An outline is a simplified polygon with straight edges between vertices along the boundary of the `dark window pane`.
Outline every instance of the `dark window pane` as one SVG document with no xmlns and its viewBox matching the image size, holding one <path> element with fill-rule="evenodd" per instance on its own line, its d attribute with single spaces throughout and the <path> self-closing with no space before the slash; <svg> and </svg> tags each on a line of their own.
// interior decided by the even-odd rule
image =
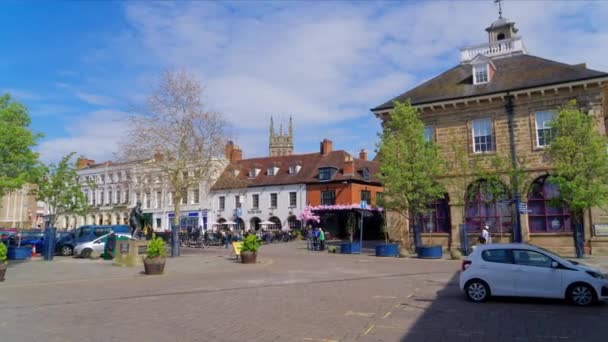
<svg viewBox="0 0 608 342">
<path fill-rule="evenodd" d="M 505 249 L 493 249 L 491 250 L 486 250 L 482 252 L 482 258 L 483 260 L 488 262 L 507 263 L 511 263 L 511 259 L 509 251 Z"/>
</svg>

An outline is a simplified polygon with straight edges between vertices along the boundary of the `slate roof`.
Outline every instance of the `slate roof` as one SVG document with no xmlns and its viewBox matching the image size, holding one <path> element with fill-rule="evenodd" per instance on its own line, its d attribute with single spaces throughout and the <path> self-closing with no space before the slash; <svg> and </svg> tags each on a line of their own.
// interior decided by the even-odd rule
<svg viewBox="0 0 608 342">
<path fill-rule="evenodd" d="M 415 105 L 491 94 L 543 86 L 590 79 L 608 76 L 608 73 L 587 69 L 584 64 L 570 65 L 526 54 L 521 54 L 507 57 L 491 59 L 496 67 L 496 71 L 491 81 L 481 85 L 473 85 L 472 66 L 468 64 L 461 64 L 371 110 L 374 111 L 393 108 L 393 101 L 405 102 L 408 98 Z"/>
<path fill-rule="evenodd" d="M 319 153 L 297 154 L 281 156 L 245 159 L 233 163 L 228 166 L 211 189 L 215 190 L 250 187 L 296 184 L 310 184 L 326 182 L 339 182 L 343 181 L 360 182 L 375 184 L 381 184 L 376 175 L 379 171 L 379 163 L 372 161 L 353 158 L 355 171 L 353 175 L 346 175 L 343 171 L 345 160 L 350 154 L 342 150 L 329 152 L 326 156 Z M 322 167 L 332 167 L 337 169 L 335 176 L 329 181 L 318 181 L 318 169 Z M 260 168 L 260 173 L 254 178 L 249 178 L 249 172 L 250 168 Z M 290 165 L 301 165 L 300 171 L 295 174 L 289 174 Z M 280 170 L 273 176 L 268 175 L 267 170 L 272 166 L 277 166 Z M 362 174 L 363 168 L 368 168 L 370 175 L 370 181 L 365 181 Z M 239 170 L 238 175 L 233 174 L 235 170 Z"/>
</svg>

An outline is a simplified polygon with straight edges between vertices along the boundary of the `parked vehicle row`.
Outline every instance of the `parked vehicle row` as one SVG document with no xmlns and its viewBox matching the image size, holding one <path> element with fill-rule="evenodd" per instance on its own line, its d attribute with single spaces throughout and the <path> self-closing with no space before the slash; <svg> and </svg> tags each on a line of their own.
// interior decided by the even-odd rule
<svg viewBox="0 0 608 342">
<path fill-rule="evenodd" d="M 74 248 L 74 255 L 84 258 L 89 258 L 93 252 L 95 252 L 100 255 L 104 252 L 108 237 L 113 233 L 109 233 L 90 241 L 78 243 Z M 120 237 L 131 238 L 131 234 L 115 233 L 117 238 Z"/>
<path fill-rule="evenodd" d="M 90 242 L 108 234 L 112 232 L 123 234 L 130 234 L 130 227 L 126 225 L 85 225 L 71 231 L 57 241 L 55 249 L 56 253 L 63 256 L 69 256 L 74 254 L 74 249 L 78 244 L 83 243 Z"/>
<path fill-rule="evenodd" d="M 608 278 L 598 269 L 564 259 L 547 250 L 533 245 L 512 243 L 514 244 L 490 244 L 477 246 L 471 254 L 463 261 L 460 276 L 460 287 L 468 299 L 474 302 L 484 302 L 492 296 L 525 297 L 531 297 L 565 299 L 578 306 L 587 306 L 599 301 L 608 301 Z"/>
</svg>

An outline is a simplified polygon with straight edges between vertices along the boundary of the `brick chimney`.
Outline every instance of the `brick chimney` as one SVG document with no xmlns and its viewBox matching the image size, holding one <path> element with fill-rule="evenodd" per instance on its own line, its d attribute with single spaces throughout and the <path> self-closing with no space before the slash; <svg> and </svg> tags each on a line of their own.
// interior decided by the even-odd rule
<svg viewBox="0 0 608 342">
<path fill-rule="evenodd" d="M 343 174 L 346 175 L 354 175 L 354 168 L 355 170 L 353 156 L 347 155 L 345 157 L 343 169 Z"/>
<path fill-rule="evenodd" d="M 242 160 L 242 150 L 239 145 L 234 145 L 232 152 L 232 154 L 230 160 L 232 162 L 234 162 Z"/>
<path fill-rule="evenodd" d="M 93 160 L 82 157 L 79 157 L 76 162 L 76 169 L 78 170 L 83 169 L 90 166 L 95 164 L 95 161 Z"/>
<path fill-rule="evenodd" d="M 332 152 L 332 141 L 328 139 L 324 139 L 320 144 L 320 151 L 321 155 L 327 155 Z"/>
<path fill-rule="evenodd" d="M 225 156 L 230 162 L 234 162 L 242 160 L 242 152 L 241 148 L 237 145 L 235 145 L 233 141 L 230 141 L 226 144 L 225 149 Z"/>
<path fill-rule="evenodd" d="M 364 160 L 366 161 L 368 156 L 367 153 L 368 152 L 364 149 L 361 149 L 359 153 L 359 159 Z"/>
<path fill-rule="evenodd" d="M 163 161 L 163 154 L 158 150 L 157 150 L 154 155 L 154 159 L 156 162 L 160 162 Z"/>
<path fill-rule="evenodd" d="M 225 147 L 225 155 L 226 159 L 231 160 L 232 156 L 233 148 L 234 150 L 234 145 L 233 141 L 228 141 Z"/>
</svg>

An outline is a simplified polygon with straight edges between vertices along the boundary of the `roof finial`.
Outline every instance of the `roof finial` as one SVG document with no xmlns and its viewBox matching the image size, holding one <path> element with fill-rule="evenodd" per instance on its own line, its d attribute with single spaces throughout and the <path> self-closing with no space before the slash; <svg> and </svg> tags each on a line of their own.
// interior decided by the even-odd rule
<svg viewBox="0 0 608 342">
<path fill-rule="evenodd" d="M 494 0 L 494 2 L 498 4 L 499 10 L 499 19 L 500 19 L 504 18 L 502 16 L 502 4 L 503 0 Z"/>
</svg>

